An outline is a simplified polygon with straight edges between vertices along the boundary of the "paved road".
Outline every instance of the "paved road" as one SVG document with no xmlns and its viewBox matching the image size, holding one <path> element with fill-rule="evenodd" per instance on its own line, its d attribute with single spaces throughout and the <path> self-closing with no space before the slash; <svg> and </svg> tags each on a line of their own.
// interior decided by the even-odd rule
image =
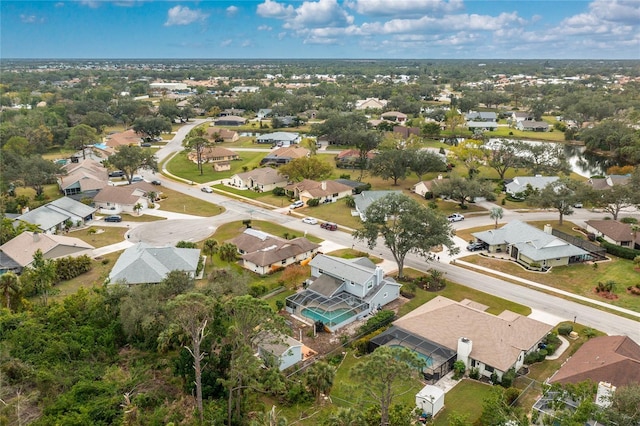
<svg viewBox="0 0 640 426">
<path fill-rule="evenodd" d="M 175 243 L 176 240 L 201 240 L 214 232 L 216 227 L 226 222 L 247 219 L 265 220 L 278 223 L 303 233 L 308 232 L 346 247 L 352 247 L 389 259 L 394 259 L 381 241 L 372 251 L 362 243 L 354 241 L 350 233 L 339 231 L 328 231 L 315 226 L 302 223 L 299 216 L 260 207 L 214 193 L 212 194 L 201 192 L 200 187 L 177 182 L 160 177 L 165 187 L 220 205 L 226 209 L 225 213 L 211 218 L 186 219 L 182 218 L 150 223 L 140 224 L 129 231 L 131 241 L 139 240 L 160 244 Z M 609 334 L 626 334 L 640 344 L 640 322 L 631 320 L 506 281 L 486 276 L 474 271 L 460 268 L 448 263 L 448 256 L 443 255 L 440 262 L 427 262 L 423 259 L 413 255 L 407 255 L 405 266 L 420 270 L 434 268 L 445 273 L 447 278 L 456 282 L 530 307 L 560 321 L 576 319 L 580 323 L 603 331 Z M 514 219 L 527 220 L 557 220 L 557 213 L 550 211 L 528 213 L 505 210 L 505 216 L 501 223 Z M 175 138 L 156 154 L 160 160 L 180 150 L 183 138 L 192 127 L 206 120 L 199 120 L 180 129 Z M 487 214 L 470 215 L 462 222 L 455 223 L 454 227 L 459 229 L 491 224 Z M 603 218 L 604 214 L 576 208 L 576 213 L 568 219 L 581 224 L 586 220 Z M 165 216 L 172 218 L 171 214 L 167 212 Z"/>
</svg>

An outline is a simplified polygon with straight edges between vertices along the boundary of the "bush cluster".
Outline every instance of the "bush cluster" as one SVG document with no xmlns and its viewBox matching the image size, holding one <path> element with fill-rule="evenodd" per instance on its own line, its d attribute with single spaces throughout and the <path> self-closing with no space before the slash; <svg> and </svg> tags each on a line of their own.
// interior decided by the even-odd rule
<svg viewBox="0 0 640 426">
<path fill-rule="evenodd" d="M 598 237 L 597 239 L 602 247 L 606 249 L 607 253 L 621 258 L 632 260 L 637 256 L 640 256 L 640 250 L 633 249 L 619 246 L 605 241 L 602 237 Z"/>
<path fill-rule="evenodd" d="M 358 334 L 362 334 L 362 335 L 371 333 L 386 326 L 392 322 L 395 318 L 395 312 L 390 310 L 381 310 L 373 316 L 366 321 L 367 322 L 358 328 Z"/>
<path fill-rule="evenodd" d="M 91 263 L 91 259 L 86 255 L 75 257 L 66 257 L 55 260 L 56 278 L 58 282 L 72 279 L 90 270 L 92 266 Z"/>
<path fill-rule="evenodd" d="M 563 324 L 558 327 L 558 334 L 561 335 L 568 336 L 573 330 L 573 326 L 570 324 Z"/>
</svg>

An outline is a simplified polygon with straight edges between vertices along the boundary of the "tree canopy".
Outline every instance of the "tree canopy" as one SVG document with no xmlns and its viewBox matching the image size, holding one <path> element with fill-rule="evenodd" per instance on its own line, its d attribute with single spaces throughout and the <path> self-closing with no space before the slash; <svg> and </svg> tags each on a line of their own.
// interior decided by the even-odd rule
<svg viewBox="0 0 640 426">
<path fill-rule="evenodd" d="M 131 146 L 123 145 L 116 148 L 116 153 L 110 156 L 108 160 L 112 166 L 124 172 L 125 176 L 130 184 L 134 175 L 139 169 L 158 170 L 157 160 L 154 154 L 150 151 L 138 146 Z"/>
</svg>

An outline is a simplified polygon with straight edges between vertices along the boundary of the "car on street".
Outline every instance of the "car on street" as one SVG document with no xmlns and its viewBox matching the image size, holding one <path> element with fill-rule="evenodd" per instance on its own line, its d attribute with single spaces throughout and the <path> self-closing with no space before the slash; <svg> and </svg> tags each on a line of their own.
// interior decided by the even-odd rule
<svg viewBox="0 0 640 426">
<path fill-rule="evenodd" d="M 109 177 L 122 177 L 124 176 L 124 172 L 120 170 L 115 170 L 117 171 L 113 171 L 109 172 Z"/>
<path fill-rule="evenodd" d="M 337 230 L 338 228 L 337 224 L 330 222 L 326 222 L 321 224 L 321 228 L 333 231 Z"/>
<path fill-rule="evenodd" d="M 583 208 L 583 204 L 581 203 L 576 203 L 575 205 L 574 203 L 574 208 Z"/>
<path fill-rule="evenodd" d="M 454 213 L 454 214 L 448 216 L 447 218 L 449 221 L 450 222 L 455 222 L 462 221 L 464 220 L 464 216 L 458 213 Z"/>
<path fill-rule="evenodd" d="M 207 193 L 213 193 L 213 191 L 211 187 L 206 186 L 201 188 L 201 191 Z"/>
<path fill-rule="evenodd" d="M 485 247 L 485 243 L 481 242 L 477 241 L 479 242 L 473 242 L 468 245 L 467 245 L 466 249 L 473 252 L 474 251 L 483 250 Z"/>
<path fill-rule="evenodd" d="M 308 217 L 306 217 L 302 219 L 302 222 L 308 224 L 315 225 L 319 222 L 314 218 Z"/>
<path fill-rule="evenodd" d="M 140 176 L 135 176 L 133 177 L 132 177 L 131 181 L 132 183 L 137 182 L 142 182 L 143 180 L 144 179 Z"/>
<path fill-rule="evenodd" d="M 162 183 L 158 180 L 152 180 L 151 183 L 153 185 L 160 186 L 161 184 Z"/>
<path fill-rule="evenodd" d="M 294 209 L 299 208 L 304 206 L 304 202 L 300 200 L 299 200 L 297 201 L 296 201 L 289 206 L 289 209 Z"/>
<path fill-rule="evenodd" d="M 109 215 L 111 216 L 106 216 L 104 219 L 105 222 L 121 222 L 122 220 L 121 216 L 119 215 Z"/>
</svg>

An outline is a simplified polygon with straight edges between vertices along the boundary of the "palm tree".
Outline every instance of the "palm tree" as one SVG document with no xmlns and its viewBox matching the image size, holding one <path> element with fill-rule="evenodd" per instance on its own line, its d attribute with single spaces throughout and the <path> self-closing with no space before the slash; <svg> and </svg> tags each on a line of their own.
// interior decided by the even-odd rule
<svg viewBox="0 0 640 426">
<path fill-rule="evenodd" d="M 341 407 L 337 411 L 332 413 L 329 417 L 323 424 L 325 426 L 359 426 L 366 423 L 363 414 L 353 408 L 347 408 Z"/>
<path fill-rule="evenodd" d="M 0 276 L 0 288 L 6 302 L 6 307 L 11 310 L 11 299 L 10 301 L 11 294 L 19 294 L 21 289 L 21 285 L 19 277 L 13 272 L 6 272 Z"/>
<path fill-rule="evenodd" d="M 631 224 L 630 226 L 632 233 L 633 238 L 631 246 L 631 248 L 635 249 L 636 242 L 637 238 L 637 235 L 640 230 L 640 225 L 638 224 Z"/>
<path fill-rule="evenodd" d="M 208 239 L 204 241 L 203 250 L 204 255 L 209 255 L 211 263 L 213 260 L 212 258 L 214 254 L 216 254 L 219 250 L 219 246 L 217 240 L 213 239 Z"/>
<path fill-rule="evenodd" d="M 495 222 L 495 229 L 497 229 L 498 225 L 498 221 L 503 218 L 504 211 L 502 208 L 498 207 L 494 207 L 490 209 L 490 218 L 494 220 Z"/>
<path fill-rule="evenodd" d="M 317 402 L 319 402 L 321 394 L 328 394 L 332 387 L 335 375 L 335 368 L 324 362 L 317 362 L 308 369 L 305 379 L 307 386 L 315 397 Z"/>
<path fill-rule="evenodd" d="M 140 214 L 140 212 L 143 207 L 141 203 L 136 203 L 133 208 L 138 214 L 139 216 Z"/>
</svg>

